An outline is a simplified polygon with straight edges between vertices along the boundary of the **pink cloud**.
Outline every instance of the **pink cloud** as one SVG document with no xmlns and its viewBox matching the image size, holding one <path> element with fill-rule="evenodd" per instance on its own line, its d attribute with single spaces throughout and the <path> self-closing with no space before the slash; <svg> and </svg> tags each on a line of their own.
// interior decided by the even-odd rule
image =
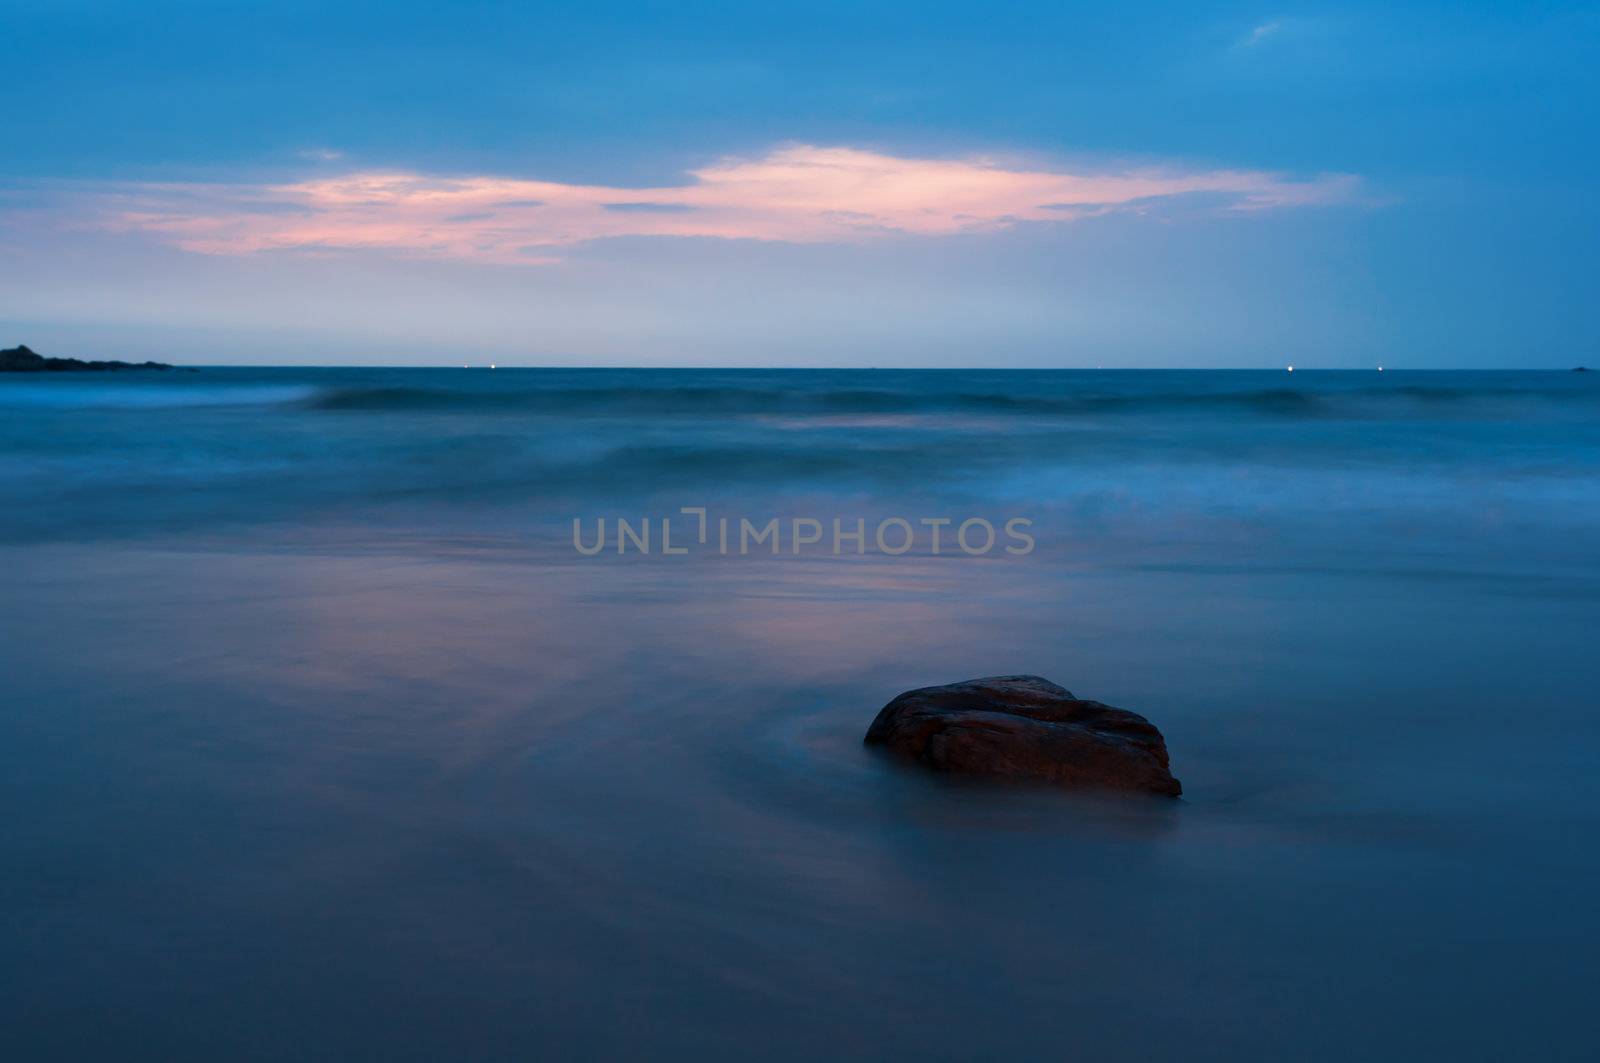
<svg viewBox="0 0 1600 1063">
<path fill-rule="evenodd" d="M 1118 211 L 1150 210 L 1181 197 L 1204 196 L 1209 209 L 1260 211 L 1348 201 L 1357 192 L 1357 178 L 1334 174 L 1299 180 L 1266 171 L 1141 169 L 1082 172 L 1021 168 L 982 158 L 944 160 L 899 157 L 851 148 L 797 145 L 780 148 L 758 159 L 726 159 L 694 171 L 683 186 L 620 188 L 485 176 L 439 177 L 407 172 L 361 172 L 276 185 L 165 184 L 128 186 L 94 193 L 90 224 L 97 228 L 145 233 L 193 253 L 232 255 L 274 251 L 376 250 L 415 256 L 513 263 L 553 261 L 560 248 L 613 236 L 694 237 L 811 243 L 864 241 L 894 234 L 931 237 L 997 231 L 1028 222 L 1061 222 Z"/>
</svg>

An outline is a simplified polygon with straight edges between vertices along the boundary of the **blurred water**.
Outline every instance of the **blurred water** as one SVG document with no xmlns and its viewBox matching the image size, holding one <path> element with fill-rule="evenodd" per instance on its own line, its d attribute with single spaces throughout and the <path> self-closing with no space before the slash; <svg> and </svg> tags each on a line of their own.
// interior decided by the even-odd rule
<svg viewBox="0 0 1600 1063">
<path fill-rule="evenodd" d="M 1596 932 L 1595 621 L 1600 618 L 1600 385 L 1579 374 L 206 370 L 196 374 L 0 380 L 0 793 L 3 1014 L 10 1056 L 620 1058 L 671 1055 L 1167 1058 L 1585 1058 Z M 858 745 L 877 707 L 908 687 L 1022 670 L 1149 715 L 1165 731 L 1186 800 L 1160 804 L 962 785 L 897 768 Z M 578 556 L 571 518 L 667 516 L 687 504 L 735 517 L 1030 517 L 1039 547 L 1029 555 L 783 556 Z"/>
</svg>

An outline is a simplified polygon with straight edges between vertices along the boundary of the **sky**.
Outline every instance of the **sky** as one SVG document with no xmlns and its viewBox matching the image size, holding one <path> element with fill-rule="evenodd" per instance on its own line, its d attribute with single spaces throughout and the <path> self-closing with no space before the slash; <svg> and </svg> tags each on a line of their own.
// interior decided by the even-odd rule
<svg viewBox="0 0 1600 1063">
<path fill-rule="evenodd" d="M 1600 4 L 1507 3 L 1282 5 L 1166 3 L 436 3 L 0 0 L 0 347 L 23 342 L 46 354 L 223 364 L 1228 367 L 1558 367 L 1600 363 L 1600 200 Z"/>
</svg>

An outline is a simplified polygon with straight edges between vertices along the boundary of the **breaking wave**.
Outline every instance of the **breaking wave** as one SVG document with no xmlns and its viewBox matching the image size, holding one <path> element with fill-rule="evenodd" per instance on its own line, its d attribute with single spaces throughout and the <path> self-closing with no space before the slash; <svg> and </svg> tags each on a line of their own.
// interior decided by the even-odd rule
<svg viewBox="0 0 1600 1063">
<path fill-rule="evenodd" d="M 1062 417 L 1157 413 L 1252 413 L 1268 417 L 1362 419 L 1452 416 L 1522 416 L 1545 404 L 1600 406 L 1600 390 L 1412 385 L 1321 390 L 1281 387 L 1120 392 L 1071 389 L 1051 394 L 1025 387 L 1012 391 L 948 391 L 939 389 L 750 387 L 665 384 L 661 386 L 539 387 L 501 390 L 411 386 L 329 388 L 305 400 L 305 406 L 324 411 L 487 412 L 535 412 L 567 415 L 740 416 L 848 416 L 949 413 L 1035 417 Z"/>
</svg>

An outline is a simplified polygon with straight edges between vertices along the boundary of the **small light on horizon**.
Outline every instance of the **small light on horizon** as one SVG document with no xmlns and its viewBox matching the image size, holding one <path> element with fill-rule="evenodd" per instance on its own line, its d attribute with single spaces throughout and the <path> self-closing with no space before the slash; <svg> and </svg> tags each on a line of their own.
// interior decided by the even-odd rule
<svg viewBox="0 0 1600 1063">
<path fill-rule="evenodd" d="M 1294 366 L 1290 365 L 1287 367 L 1287 371 L 1291 373 L 1294 372 Z"/>
</svg>

